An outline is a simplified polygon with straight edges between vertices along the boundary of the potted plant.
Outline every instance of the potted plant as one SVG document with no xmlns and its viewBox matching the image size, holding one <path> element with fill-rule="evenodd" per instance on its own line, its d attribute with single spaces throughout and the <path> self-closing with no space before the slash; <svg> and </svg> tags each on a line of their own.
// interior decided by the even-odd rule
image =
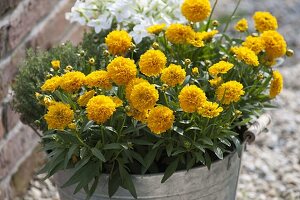
<svg viewBox="0 0 300 200">
<path fill-rule="evenodd" d="M 271 107 L 270 101 L 282 91 L 283 83 L 281 74 L 271 66 L 276 63 L 276 59 L 282 57 L 288 52 L 284 38 L 277 31 L 277 22 L 275 17 L 266 12 L 256 12 L 253 18 L 257 32 L 249 34 L 247 20 L 243 19 L 237 22 L 235 27 L 246 39 L 237 39 L 225 34 L 231 18 L 221 32 L 218 21 L 210 20 L 217 1 L 212 9 L 209 0 L 185 0 L 180 7 L 183 15 L 189 23 L 155 24 L 146 28 L 150 37 L 133 40 L 129 32 L 136 32 L 129 24 L 125 31 L 120 27 L 117 18 L 113 18 L 110 26 L 117 29 L 86 34 L 82 44 L 75 47 L 69 43 L 61 45 L 47 52 L 35 53 L 31 51 L 18 76 L 14 87 L 15 95 L 14 101 L 16 110 L 22 114 L 24 122 L 43 132 L 42 141 L 43 148 L 48 154 L 48 160 L 42 171 L 48 173 L 47 177 L 57 174 L 57 181 L 64 181 L 63 187 L 68 189 L 59 191 L 64 199 L 80 199 L 84 198 L 105 199 L 112 197 L 116 199 L 142 198 L 147 199 L 205 199 L 214 197 L 216 199 L 234 199 L 235 195 L 240 164 L 240 155 L 245 141 L 243 137 L 247 125 L 263 112 L 264 108 Z M 258 133 L 267 123 L 269 118 L 261 118 L 263 126 L 258 128 Z M 68 193 L 70 189 L 74 190 L 75 195 Z"/>
</svg>

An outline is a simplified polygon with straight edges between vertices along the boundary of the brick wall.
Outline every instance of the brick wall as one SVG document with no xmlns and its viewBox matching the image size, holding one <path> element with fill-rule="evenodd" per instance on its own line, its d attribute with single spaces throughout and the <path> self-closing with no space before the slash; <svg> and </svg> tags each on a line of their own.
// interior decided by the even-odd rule
<svg viewBox="0 0 300 200">
<path fill-rule="evenodd" d="M 0 200 L 14 199 L 16 195 L 20 195 L 25 191 L 31 176 L 34 172 L 35 165 L 41 162 L 42 155 L 37 149 L 39 138 L 30 127 L 26 126 L 20 122 L 18 114 L 13 111 L 10 105 L 12 97 L 10 86 L 18 70 L 18 66 L 25 56 L 26 48 L 30 47 L 47 49 L 56 44 L 70 39 L 73 43 L 78 43 L 82 37 L 83 29 L 65 20 L 64 13 L 70 10 L 75 0 L 0 0 Z"/>
</svg>

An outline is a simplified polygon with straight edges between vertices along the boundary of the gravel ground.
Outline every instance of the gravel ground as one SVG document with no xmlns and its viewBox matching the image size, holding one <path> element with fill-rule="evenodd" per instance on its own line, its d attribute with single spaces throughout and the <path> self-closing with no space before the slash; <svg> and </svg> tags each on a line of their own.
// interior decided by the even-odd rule
<svg viewBox="0 0 300 200">
<path fill-rule="evenodd" d="M 300 200 L 300 131 L 298 131 L 300 127 L 300 83 L 297 81 L 300 76 L 300 65 L 298 65 L 300 57 L 300 40 L 298 37 L 300 33 L 300 24 L 299 20 L 300 14 L 300 0 L 244 0 L 241 4 L 240 15 L 246 15 L 250 19 L 253 12 L 259 10 L 264 10 L 272 12 L 278 18 L 279 24 L 279 31 L 286 37 L 289 47 L 295 50 L 296 54 L 293 58 L 288 60 L 283 67 L 279 69 L 285 77 L 285 89 L 276 101 L 280 107 L 279 109 L 270 111 L 273 120 L 268 132 L 261 134 L 257 139 L 254 144 L 248 146 L 243 158 L 243 166 L 241 172 L 237 200 Z M 41 176 L 37 176 L 33 178 L 27 194 L 21 199 L 28 200 L 59 200 L 58 194 L 52 180 L 41 181 Z M 236 1 L 228 0 L 221 0 L 217 8 L 217 12 L 223 11 L 228 14 L 228 10 L 232 10 Z"/>
</svg>

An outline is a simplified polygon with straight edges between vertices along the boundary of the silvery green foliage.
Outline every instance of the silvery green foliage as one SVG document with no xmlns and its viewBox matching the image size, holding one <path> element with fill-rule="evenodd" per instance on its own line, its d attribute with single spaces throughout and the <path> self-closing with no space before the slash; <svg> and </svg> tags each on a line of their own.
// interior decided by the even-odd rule
<svg viewBox="0 0 300 200">
<path fill-rule="evenodd" d="M 147 27 L 156 24 L 164 23 L 168 25 L 175 22 L 180 23 L 186 22 L 185 18 L 181 14 L 180 8 L 183 0 L 84 0 L 86 1 L 77 0 L 74 6 L 72 7 L 71 12 L 66 13 L 66 19 L 72 22 L 76 22 L 94 28 L 95 32 L 98 33 L 103 30 L 106 30 L 111 28 L 114 21 L 118 24 L 118 29 L 124 29 L 129 31 L 135 42 L 137 44 L 141 42 L 144 37 L 152 37 L 147 32 Z"/>
</svg>

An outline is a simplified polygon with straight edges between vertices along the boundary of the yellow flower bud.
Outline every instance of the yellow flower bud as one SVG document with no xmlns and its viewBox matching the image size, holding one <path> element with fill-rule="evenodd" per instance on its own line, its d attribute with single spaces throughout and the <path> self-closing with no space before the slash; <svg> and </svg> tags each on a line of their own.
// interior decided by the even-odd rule
<svg viewBox="0 0 300 200">
<path fill-rule="evenodd" d="M 213 20 L 212 23 L 212 25 L 216 27 L 220 25 L 219 21 L 217 20 Z"/>
<path fill-rule="evenodd" d="M 94 65 L 95 63 L 95 59 L 94 58 L 90 58 L 89 60 L 89 64 Z"/>
<path fill-rule="evenodd" d="M 294 55 L 294 51 L 292 49 L 288 49 L 286 52 L 286 56 L 291 57 Z"/>
<path fill-rule="evenodd" d="M 155 41 L 152 45 L 152 48 L 156 50 L 159 48 L 159 44 L 156 42 Z"/>
<path fill-rule="evenodd" d="M 186 66 L 187 64 L 187 66 L 191 64 L 191 60 L 189 59 L 185 59 L 184 62 Z"/>
</svg>

